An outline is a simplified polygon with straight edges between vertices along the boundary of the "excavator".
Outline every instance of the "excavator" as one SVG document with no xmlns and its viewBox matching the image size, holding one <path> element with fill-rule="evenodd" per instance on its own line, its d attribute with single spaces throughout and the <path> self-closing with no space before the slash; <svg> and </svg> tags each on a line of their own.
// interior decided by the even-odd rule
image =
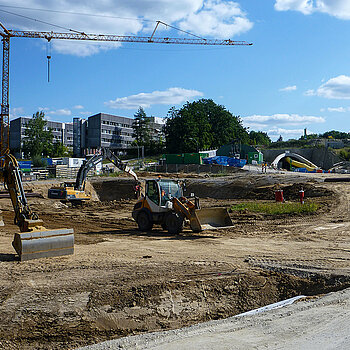
<svg viewBox="0 0 350 350">
<path fill-rule="evenodd" d="M 91 169 L 98 164 L 104 160 L 107 159 L 115 165 L 119 169 L 133 176 L 137 187 L 138 182 L 138 178 L 134 171 L 119 159 L 110 149 L 106 148 L 102 148 L 88 160 L 83 163 L 79 169 L 76 179 L 75 183 L 69 182 L 64 182 L 61 186 L 57 187 L 53 187 L 48 190 L 48 198 L 59 199 L 64 203 L 69 202 L 73 205 L 82 205 L 83 202 L 91 199 L 91 196 L 85 192 L 86 180 L 88 174 Z"/>
<path fill-rule="evenodd" d="M 199 198 L 192 195 L 189 197 L 184 197 L 183 190 L 183 186 L 179 181 L 159 179 L 153 180 L 146 180 L 145 190 L 145 194 L 135 205 L 132 214 L 132 216 L 141 231 L 148 231 L 152 230 L 154 224 L 159 224 L 165 230 L 172 234 L 179 234 L 183 229 L 185 224 L 188 224 L 193 232 L 200 232 L 204 230 L 208 230 L 231 227 L 233 224 L 227 212 L 226 208 L 200 208 L 199 202 Z"/>
<path fill-rule="evenodd" d="M 0 177 L 9 193 L 15 214 L 14 223 L 20 228 L 20 233 L 15 233 L 12 244 L 21 261 L 45 257 L 52 257 L 57 256 L 70 255 L 74 253 L 74 233 L 73 229 L 47 229 L 43 226 L 43 222 L 34 211 L 32 211 L 26 198 L 22 182 L 20 169 L 16 158 L 10 154 L 6 154 L 0 159 L 3 165 L 0 169 Z"/>
</svg>

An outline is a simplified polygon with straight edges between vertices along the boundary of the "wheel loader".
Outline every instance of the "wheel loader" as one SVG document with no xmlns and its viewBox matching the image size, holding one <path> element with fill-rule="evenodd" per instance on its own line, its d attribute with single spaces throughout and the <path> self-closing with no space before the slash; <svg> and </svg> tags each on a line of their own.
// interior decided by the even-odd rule
<svg viewBox="0 0 350 350">
<path fill-rule="evenodd" d="M 5 154 L 0 160 L 3 165 L 0 169 L 0 177 L 4 182 L 5 188 L 8 190 L 15 213 L 14 223 L 19 227 L 21 233 L 15 233 L 14 239 L 12 244 L 21 261 L 45 257 L 50 257 L 66 255 L 70 255 L 74 253 L 74 234 L 73 229 L 53 229 L 55 230 L 46 229 L 43 225 L 43 221 L 39 219 L 38 215 L 30 208 L 25 195 L 21 178 L 21 174 L 18 163 L 15 157 L 9 154 Z"/>
<path fill-rule="evenodd" d="M 151 231 L 155 223 L 160 225 L 171 234 L 177 234 L 182 232 L 184 225 L 188 223 L 193 232 L 199 232 L 210 229 L 226 228 L 233 225 L 226 208 L 200 208 L 199 199 L 193 195 L 188 198 L 184 197 L 183 191 L 183 187 L 178 181 L 172 180 L 157 179 L 155 180 L 146 180 L 144 196 L 135 204 L 132 214 L 132 216 L 141 231 Z"/>
</svg>

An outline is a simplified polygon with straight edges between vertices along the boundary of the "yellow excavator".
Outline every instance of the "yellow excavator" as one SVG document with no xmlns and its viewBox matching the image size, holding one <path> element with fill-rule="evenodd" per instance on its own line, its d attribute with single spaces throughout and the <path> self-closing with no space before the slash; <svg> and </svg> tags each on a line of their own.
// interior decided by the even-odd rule
<svg viewBox="0 0 350 350">
<path fill-rule="evenodd" d="M 69 202 L 73 205 L 81 205 L 83 202 L 91 199 L 91 195 L 90 195 L 85 192 L 86 180 L 88 174 L 91 169 L 104 160 L 107 159 L 115 165 L 119 169 L 133 176 L 137 184 L 139 180 L 133 170 L 120 160 L 112 151 L 107 148 L 102 148 L 88 160 L 83 163 L 79 169 L 75 182 L 65 182 L 58 187 L 53 187 L 48 190 L 48 198 L 56 199 L 60 199 L 62 203 Z"/>
<path fill-rule="evenodd" d="M 4 183 L 5 188 L 8 190 L 15 213 L 14 223 L 19 227 L 21 233 L 15 233 L 14 239 L 12 244 L 21 261 L 45 257 L 52 257 L 57 256 L 70 255 L 74 253 L 74 233 L 73 229 L 53 229 L 55 230 L 46 229 L 43 225 L 43 221 L 39 219 L 38 215 L 30 208 L 26 198 L 22 183 L 21 174 L 18 163 L 15 157 L 7 153 L 2 159 L 3 166 L 0 169 L 0 177 Z"/>
<path fill-rule="evenodd" d="M 160 225 L 171 234 L 177 234 L 182 232 L 184 225 L 188 223 L 193 232 L 200 232 L 206 230 L 231 227 L 233 225 L 226 208 L 200 208 L 199 199 L 193 195 L 190 197 L 184 197 L 183 191 L 183 187 L 180 182 L 173 180 L 156 179 L 158 180 L 146 180 L 145 189 L 145 195 L 135 204 L 132 215 L 138 226 L 141 231 L 151 231 L 155 223 Z"/>
</svg>

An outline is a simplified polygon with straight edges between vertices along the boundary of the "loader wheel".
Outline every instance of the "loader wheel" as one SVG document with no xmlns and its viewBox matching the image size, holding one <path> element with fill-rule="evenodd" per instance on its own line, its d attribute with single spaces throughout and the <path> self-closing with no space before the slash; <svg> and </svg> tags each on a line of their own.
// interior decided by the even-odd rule
<svg viewBox="0 0 350 350">
<path fill-rule="evenodd" d="M 137 222 L 139 230 L 144 232 L 152 230 L 153 224 L 148 213 L 144 211 L 140 211 L 140 212 L 137 216 Z"/>
<path fill-rule="evenodd" d="M 179 234 L 183 229 L 184 221 L 183 217 L 179 214 L 174 212 L 172 212 L 167 215 L 165 220 L 165 224 L 169 233 L 172 234 Z"/>
</svg>

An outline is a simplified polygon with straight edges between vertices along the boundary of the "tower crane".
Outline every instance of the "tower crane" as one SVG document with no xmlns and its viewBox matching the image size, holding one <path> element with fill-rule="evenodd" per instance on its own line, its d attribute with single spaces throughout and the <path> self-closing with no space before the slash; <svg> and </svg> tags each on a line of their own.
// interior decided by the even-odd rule
<svg viewBox="0 0 350 350">
<path fill-rule="evenodd" d="M 158 20 L 155 28 L 150 37 L 136 36 L 127 36 L 103 34 L 89 34 L 82 32 L 78 32 L 74 31 L 63 33 L 56 32 L 34 31 L 9 30 L 0 22 L 0 35 L 2 36 L 3 50 L 2 79 L 2 95 L 0 121 L 0 157 L 9 153 L 9 65 L 10 39 L 15 37 L 24 38 L 30 38 L 45 39 L 49 42 L 54 39 L 91 41 L 108 42 L 124 42 L 170 44 L 206 45 L 216 46 L 220 45 L 231 46 L 237 45 L 244 46 L 248 46 L 253 44 L 245 41 L 241 41 L 212 39 L 206 39 L 198 37 L 194 38 L 183 38 L 155 37 L 154 35 L 159 24 L 166 24 Z"/>
</svg>

